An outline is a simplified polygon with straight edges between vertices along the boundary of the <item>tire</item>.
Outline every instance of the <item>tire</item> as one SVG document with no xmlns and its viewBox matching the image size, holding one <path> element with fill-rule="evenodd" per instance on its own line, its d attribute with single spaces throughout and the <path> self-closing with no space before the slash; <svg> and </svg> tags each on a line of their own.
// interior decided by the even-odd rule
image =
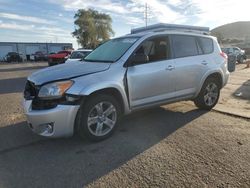
<svg viewBox="0 0 250 188">
<path fill-rule="evenodd" d="M 194 102 L 197 107 L 204 110 L 210 110 L 217 104 L 220 94 L 220 88 L 218 80 L 214 78 L 208 78 L 204 83 L 201 90 L 199 94 L 195 99 Z"/>
<path fill-rule="evenodd" d="M 82 104 L 78 112 L 76 119 L 76 130 L 77 132 L 83 139 L 86 138 L 92 141 L 100 141 L 105 139 L 111 136 L 115 130 L 119 118 L 121 114 L 121 110 L 120 106 L 118 102 L 114 97 L 107 95 L 101 94 L 97 94 L 87 99 L 84 104 Z"/>
</svg>

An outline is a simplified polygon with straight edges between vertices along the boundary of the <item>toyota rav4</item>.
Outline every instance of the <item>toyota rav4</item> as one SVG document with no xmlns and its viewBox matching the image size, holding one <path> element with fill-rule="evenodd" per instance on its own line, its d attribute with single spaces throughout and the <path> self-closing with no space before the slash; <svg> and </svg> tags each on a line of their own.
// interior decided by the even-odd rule
<svg viewBox="0 0 250 188">
<path fill-rule="evenodd" d="M 50 67 L 37 71 L 28 77 L 24 93 L 24 107 L 29 127 L 37 134 L 49 137 L 62 137 L 71 136 L 75 131 L 81 136 L 97 141 L 105 139 L 113 133 L 121 115 L 127 114 L 137 110 L 184 100 L 192 100 L 198 108 L 208 110 L 212 109 L 218 101 L 221 89 L 227 83 L 229 75 L 227 68 L 227 56 L 221 50 L 216 39 L 208 34 L 209 28 L 201 27 L 172 25 L 167 24 L 158 24 L 143 28 L 135 29 L 128 35 L 110 40 L 98 47 L 81 61 Z"/>
</svg>

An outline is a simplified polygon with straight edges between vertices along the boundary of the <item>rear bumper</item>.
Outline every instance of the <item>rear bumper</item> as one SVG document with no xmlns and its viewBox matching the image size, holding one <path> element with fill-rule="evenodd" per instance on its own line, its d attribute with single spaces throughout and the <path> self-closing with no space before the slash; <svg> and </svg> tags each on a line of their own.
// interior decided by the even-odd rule
<svg viewBox="0 0 250 188">
<path fill-rule="evenodd" d="M 74 131 L 74 124 L 77 112 L 80 106 L 78 105 L 59 105 L 56 107 L 52 109 L 46 110 L 32 110 L 31 105 L 32 107 L 32 100 L 24 100 L 23 103 L 25 114 L 27 118 L 28 124 L 32 131 L 39 135 L 47 137 L 68 137 L 73 135 Z"/>
<path fill-rule="evenodd" d="M 227 70 L 224 74 L 222 86 L 223 87 L 228 83 L 230 72 Z"/>
</svg>

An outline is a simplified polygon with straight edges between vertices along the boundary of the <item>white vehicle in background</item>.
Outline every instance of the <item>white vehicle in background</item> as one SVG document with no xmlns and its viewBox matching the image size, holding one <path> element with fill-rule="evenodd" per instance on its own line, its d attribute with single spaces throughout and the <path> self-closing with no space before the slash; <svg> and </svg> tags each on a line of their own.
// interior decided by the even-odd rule
<svg viewBox="0 0 250 188">
<path fill-rule="evenodd" d="M 77 61 L 81 60 L 85 57 L 90 53 L 93 51 L 90 49 L 79 49 L 74 51 L 73 51 L 66 61 L 65 63 L 69 63 L 73 61 Z"/>
</svg>

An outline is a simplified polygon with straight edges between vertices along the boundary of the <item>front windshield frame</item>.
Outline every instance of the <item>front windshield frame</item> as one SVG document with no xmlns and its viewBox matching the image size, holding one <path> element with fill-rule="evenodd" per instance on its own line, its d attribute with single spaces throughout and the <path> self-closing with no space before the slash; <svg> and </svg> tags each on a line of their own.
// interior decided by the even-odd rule
<svg viewBox="0 0 250 188">
<path fill-rule="evenodd" d="M 87 62 L 92 62 L 107 63 L 113 63 L 117 61 L 125 54 L 126 54 L 126 52 L 141 38 L 137 36 L 124 36 L 126 37 L 122 37 L 109 40 L 105 42 L 92 51 L 92 52 L 85 57 L 84 58 L 83 60 Z M 116 40 L 125 40 L 127 39 L 132 39 L 134 40 L 129 47 L 125 50 L 124 51 L 119 57 L 113 60 L 97 59 L 87 59 L 87 57 L 97 50 L 102 47 L 109 42 Z"/>
</svg>

